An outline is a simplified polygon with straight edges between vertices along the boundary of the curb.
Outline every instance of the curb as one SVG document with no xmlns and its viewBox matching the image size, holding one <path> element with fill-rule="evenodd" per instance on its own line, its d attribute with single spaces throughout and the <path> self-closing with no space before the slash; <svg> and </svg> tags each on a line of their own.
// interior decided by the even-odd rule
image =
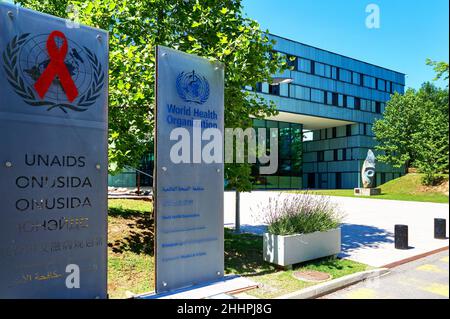
<svg viewBox="0 0 450 319">
<path fill-rule="evenodd" d="M 449 246 L 446 246 L 441 248 L 437 249 L 407 258 L 399 261 L 395 262 L 382 266 L 384 268 L 394 268 L 407 263 L 421 259 L 435 254 L 449 250 Z"/>
<path fill-rule="evenodd" d="M 390 270 L 386 268 L 378 268 L 376 269 L 370 270 L 349 275 L 329 281 L 306 288 L 298 291 L 281 296 L 274 299 L 313 299 L 333 292 L 367 279 L 378 277 L 386 274 L 390 272 Z"/>
</svg>

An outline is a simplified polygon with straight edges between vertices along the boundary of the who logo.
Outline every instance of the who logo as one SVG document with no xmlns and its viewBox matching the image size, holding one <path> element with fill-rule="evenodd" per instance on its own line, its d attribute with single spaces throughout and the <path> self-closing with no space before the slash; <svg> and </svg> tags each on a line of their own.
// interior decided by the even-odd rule
<svg viewBox="0 0 450 319">
<path fill-rule="evenodd" d="M 210 88 L 208 80 L 204 76 L 197 74 L 194 69 L 192 72 L 183 72 L 179 74 L 176 80 L 176 86 L 177 92 L 179 96 L 182 100 L 186 102 L 190 102 L 198 104 L 203 104 L 208 100 L 210 93 Z"/>
</svg>

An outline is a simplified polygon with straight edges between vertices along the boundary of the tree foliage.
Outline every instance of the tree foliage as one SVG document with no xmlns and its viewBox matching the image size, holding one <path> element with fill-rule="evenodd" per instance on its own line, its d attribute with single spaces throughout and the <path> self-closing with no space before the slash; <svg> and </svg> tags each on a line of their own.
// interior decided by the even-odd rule
<svg viewBox="0 0 450 319">
<path fill-rule="evenodd" d="M 441 61 L 441 62 L 434 61 L 430 59 L 426 59 L 426 64 L 433 67 L 433 68 L 436 73 L 436 77 L 433 79 L 436 81 L 442 79 L 447 82 L 447 86 L 448 88 L 449 72 L 449 64 L 450 63 Z"/>
<path fill-rule="evenodd" d="M 423 180 L 424 185 L 434 185 L 438 180 L 437 174 L 448 172 L 449 168 L 449 101 L 448 90 L 439 89 L 429 83 L 425 83 L 418 93 L 418 99 L 421 104 L 420 112 L 419 116 L 420 120 L 416 131 L 412 137 L 412 142 L 415 146 L 416 150 L 416 156 L 415 165 L 425 176 Z"/>
<path fill-rule="evenodd" d="M 108 30 L 110 34 L 109 84 L 110 88 L 109 107 L 109 151 L 110 171 L 117 172 L 126 165 L 137 166 L 144 154 L 152 152 L 151 147 L 154 124 L 153 110 L 154 106 L 155 46 L 162 45 L 222 62 L 225 66 L 225 127 L 240 127 L 245 128 L 251 126 L 251 116 L 260 118 L 276 114 L 275 105 L 260 98 L 254 93 L 241 90 L 244 85 L 256 86 L 257 82 L 270 81 L 271 75 L 287 67 L 287 63 L 281 56 L 272 54 L 273 44 L 255 21 L 250 19 L 243 14 L 241 0 L 101 0 L 81 1 L 59 0 L 18 0 L 23 6 L 64 18 L 72 18 L 74 14 L 66 11 L 77 11 L 80 23 Z M 250 169 L 248 164 L 227 166 L 225 174 L 229 177 L 230 185 L 242 191 L 249 190 Z M 66 10 L 72 5 L 74 10 Z"/>
<path fill-rule="evenodd" d="M 374 132 L 378 142 L 377 149 L 380 153 L 378 160 L 400 168 L 403 164 L 407 167 L 416 166 L 421 172 L 425 173 L 424 184 L 433 184 L 436 180 L 436 174 L 448 172 L 449 168 L 449 107 L 448 86 L 445 90 L 430 83 L 424 83 L 419 90 L 408 89 L 404 95 L 394 94 L 388 103 L 383 118 L 374 123 Z M 438 76 L 446 76 L 444 72 Z"/>
<path fill-rule="evenodd" d="M 416 131 L 419 121 L 418 111 L 420 106 L 416 97 L 417 92 L 413 89 L 408 89 L 404 95 L 395 93 L 388 102 L 382 119 L 378 120 L 374 123 L 373 130 L 378 143 L 376 148 L 380 153 L 377 157 L 378 161 L 388 163 L 398 168 L 404 165 L 408 166 L 416 160 L 416 149 L 411 138 Z"/>
</svg>

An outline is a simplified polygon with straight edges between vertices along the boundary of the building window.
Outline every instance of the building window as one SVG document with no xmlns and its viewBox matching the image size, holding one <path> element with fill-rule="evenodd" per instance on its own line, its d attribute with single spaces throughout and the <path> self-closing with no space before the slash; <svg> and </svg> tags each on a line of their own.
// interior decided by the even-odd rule
<svg viewBox="0 0 450 319">
<path fill-rule="evenodd" d="M 332 138 L 336 138 L 337 136 L 337 129 L 338 128 L 334 127 L 332 129 Z"/>
<path fill-rule="evenodd" d="M 287 58 L 287 63 L 289 67 L 296 71 L 298 71 L 297 66 L 297 57 L 295 56 L 288 55 Z"/>
<path fill-rule="evenodd" d="M 344 69 L 340 69 L 339 72 L 339 79 L 342 81 L 350 83 L 352 82 L 352 73 L 349 71 Z"/>
<path fill-rule="evenodd" d="M 336 189 L 341 189 L 343 188 L 342 181 L 342 173 L 340 172 L 336 173 L 335 174 Z"/>
<path fill-rule="evenodd" d="M 317 154 L 317 161 L 320 162 L 324 162 L 324 151 L 318 151 Z"/>
<path fill-rule="evenodd" d="M 353 84 L 360 85 L 361 85 L 361 74 L 356 72 L 353 72 L 353 81 L 352 79 Z"/>
<path fill-rule="evenodd" d="M 392 93 L 392 83 L 389 81 L 387 81 L 386 84 L 386 91 L 390 93 Z"/>
<path fill-rule="evenodd" d="M 352 125 L 350 124 L 348 125 L 346 125 L 346 136 L 348 137 L 352 135 Z"/>
<path fill-rule="evenodd" d="M 320 140 L 324 140 L 327 139 L 326 133 L 326 129 L 321 129 L 320 132 Z"/>
<path fill-rule="evenodd" d="M 320 103 L 324 103 L 324 91 L 319 90 L 315 89 L 311 89 L 311 101 Z"/>
<path fill-rule="evenodd" d="M 355 110 L 360 110 L 361 108 L 361 100 L 360 98 L 356 98 L 354 99 L 355 105 Z"/>
<path fill-rule="evenodd" d="M 363 85 L 366 87 L 375 89 L 376 87 L 376 80 L 375 78 L 370 76 L 364 75 L 363 78 Z"/>
<path fill-rule="evenodd" d="M 393 92 L 391 93 L 395 93 L 396 92 L 402 94 L 403 92 L 403 86 L 399 85 L 400 84 L 393 83 L 392 86 L 392 90 Z"/>
<path fill-rule="evenodd" d="M 337 80 L 338 78 L 338 70 L 337 68 L 333 66 L 331 69 L 331 75 L 332 79 L 333 79 Z"/>
<path fill-rule="evenodd" d="M 354 109 L 355 107 L 355 98 L 350 96 L 347 96 L 347 104 L 346 104 L 348 108 Z"/>
<path fill-rule="evenodd" d="M 332 92 L 326 92 L 326 104 L 331 105 L 335 104 L 334 103 L 333 100 L 334 102 L 333 98 L 334 96 Z"/>
<path fill-rule="evenodd" d="M 298 70 L 303 72 L 310 73 L 311 73 L 311 62 L 312 61 L 301 58 L 298 58 Z"/>
<path fill-rule="evenodd" d="M 266 82 L 262 83 L 257 83 L 256 87 L 256 91 L 258 92 L 265 93 L 269 93 L 269 84 Z"/>
<path fill-rule="evenodd" d="M 332 93 L 332 105 L 337 106 L 339 105 L 338 96 L 338 94 L 336 93 Z"/>
<path fill-rule="evenodd" d="M 331 78 L 331 66 L 327 65 L 325 65 L 325 77 L 330 78 Z"/>
<path fill-rule="evenodd" d="M 381 175 L 381 184 L 385 184 L 386 182 L 386 173 L 382 172 Z"/>
<path fill-rule="evenodd" d="M 343 161 L 344 159 L 343 157 L 344 149 L 340 149 L 339 151 L 338 149 L 338 161 Z"/>
<path fill-rule="evenodd" d="M 380 102 L 376 102 L 375 111 L 377 113 L 381 113 L 381 104 Z"/>
<path fill-rule="evenodd" d="M 381 79 L 377 79 L 377 89 L 382 91 L 386 91 L 386 83 L 385 81 Z"/>
<path fill-rule="evenodd" d="M 316 188 L 315 178 L 316 174 L 314 173 L 308 173 L 307 176 L 307 185 L 308 183 L 307 187 L 310 189 L 312 189 Z"/>
<path fill-rule="evenodd" d="M 315 62 L 314 65 L 314 70 L 315 74 L 324 77 L 330 77 L 330 72 L 331 74 L 330 67 L 324 64 L 317 62 Z M 326 74 L 328 73 L 328 75 Z M 327 71 L 328 69 L 328 72 Z"/>
<path fill-rule="evenodd" d="M 310 95 L 310 88 L 304 87 L 303 86 L 291 85 L 291 92 L 290 96 L 295 98 L 309 101 L 311 96 Z"/>
<path fill-rule="evenodd" d="M 276 95 L 280 95 L 280 86 L 278 85 L 269 85 L 269 94 Z"/>
<path fill-rule="evenodd" d="M 289 84 L 283 83 L 282 82 L 279 86 L 279 91 L 280 91 L 279 95 L 281 96 L 288 97 L 289 95 Z"/>
<path fill-rule="evenodd" d="M 360 99 L 360 109 L 364 111 L 368 111 L 369 107 L 368 106 L 368 101 L 364 99 Z"/>
<path fill-rule="evenodd" d="M 338 106 L 340 107 L 344 107 L 344 96 L 342 94 L 338 94 Z"/>
<path fill-rule="evenodd" d="M 338 151 L 339 150 L 335 149 L 333 151 L 333 161 L 338 161 Z"/>
</svg>

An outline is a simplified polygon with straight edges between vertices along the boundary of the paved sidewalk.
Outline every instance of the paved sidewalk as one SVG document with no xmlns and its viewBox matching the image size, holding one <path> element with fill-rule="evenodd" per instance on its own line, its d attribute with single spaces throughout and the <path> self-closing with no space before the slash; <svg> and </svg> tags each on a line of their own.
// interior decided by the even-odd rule
<svg viewBox="0 0 450 319">
<path fill-rule="evenodd" d="M 362 282 L 331 294 L 324 296 L 320 299 L 449 299 L 449 251 L 433 255 L 392 269 L 390 273 L 382 277 Z"/>
<path fill-rule="evenodd" d="M 433 238 L 434 230 L 434 218 L 442 218 L 447 219 L 447 232 L 449 217 L 449 204 L 444 204 L 400 201 L 343 197 L 331 197 L 332 201 L 337 203 L 345 216 L 342 228 L 342 251 L 341 256 L 352 260 L 361 262 L 372 266 L 379 267 L 441 248 L 449 245 L 449 240 L 437 240 Z M 296 196 L 295 194 L 287 193 L 260 191 L 241 194 L 241 222 L 243 231 L 258 233 L 265 232 L 265 227 L 258 218 L 260 214 L 259 205 L 267 204 L 270 197 L 274 198 L 278 196 Z M 395 250 L 394 245 L 394 224 L 405 224 L 409 226 L 409 244 L 411 248 L 407 250 Z M 234 227 L 235 201 L 235 194 L 231 192 L 225 192 L 225 226 Z"/>
</svg>

